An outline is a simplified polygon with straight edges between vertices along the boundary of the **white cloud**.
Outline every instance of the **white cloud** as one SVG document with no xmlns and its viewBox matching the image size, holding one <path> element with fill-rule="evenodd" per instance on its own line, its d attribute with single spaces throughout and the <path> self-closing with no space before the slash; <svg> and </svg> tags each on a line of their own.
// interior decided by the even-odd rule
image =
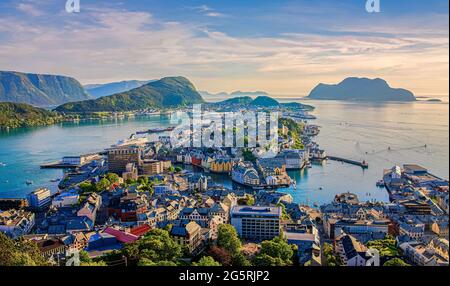
<svg viewBox="0 0 450 286">
<path fill-rule="evenodd" d="M 17 10 L 18 10 L 31 16 L 36 17 L 44 15 L 45 13 L 36 7 L 34 4 L 30 3 L 20 3 L 16 5 Z"/>
<path fill-rule="evenodd" d="M 61 23 L 33 24 L 28 19 L 6 18 L 0 19 L 0 37 L 5 35 L 8 40 L 0 40 L 0 69 L 72 75 L 86 83 L 102 82 L 131 79 L 150 79 L 173 75 L 184 75 L 193 80 L 197 87 L 215 92 L 242 89 L 261 89 L 277 94 L 305 94 L 319 82 L 337 82 L 348 76 L 384 77 L 394 86 L 408 88 L 419 94 L 448 92 L 448 39 L 435 30 L 422 28 L 419 34 L 412 30 L 376 36 L 363 34 L 326 36 L 313 34 L 286 34 L 275 37 L 234 37 L 224 33 L 185 23 L 167 22 L 160 21 L 148 13 L 109 9 L 105 10 L 86 9 L 78 15 L 59 15 Z"/>
</svg>

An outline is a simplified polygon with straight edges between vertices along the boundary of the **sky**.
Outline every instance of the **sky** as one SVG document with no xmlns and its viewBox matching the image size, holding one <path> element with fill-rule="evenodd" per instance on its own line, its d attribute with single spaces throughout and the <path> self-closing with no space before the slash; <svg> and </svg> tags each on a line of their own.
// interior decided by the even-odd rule
<svg viewBox="0 0 450 286">
<path fill-rule="evenodd" d="M 66 0 L 1 0 L 0 5 L 0 70 L 66 75 L 74 77 L 84 84 L 101 83 L 125 80 L 148 80 L 171 76 L 184 76 L 190 79 L 198 89 L 213 93 L 220 92 L 264 90 L 276 96 L 305 96 L 319 83 L 337 83 L 349 76 L 383 78 L 393 87 L 407 88 L 420 96 L 449 97 L 449 2 L 445 0 L 380 0 L 381 13 L 368 13 L 365 8 L 367 0 L 277 0 L 217 0 L 205 1 L 167 0 L 80 0 L 81 13 L 66 13 L 65 8 Z"/>
</svg>

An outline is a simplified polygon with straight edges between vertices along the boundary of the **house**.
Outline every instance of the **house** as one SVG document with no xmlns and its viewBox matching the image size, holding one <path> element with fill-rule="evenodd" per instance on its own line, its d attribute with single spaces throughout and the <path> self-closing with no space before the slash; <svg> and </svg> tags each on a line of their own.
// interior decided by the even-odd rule
<svg viewBox="0 0 450 286">
<path fill-rule="evenodd" d="M 262 175 L 265 179 L 266 185 L 271 186 L 287 186 L 291 184 L 291 179 L 288 175 L 286 171 L 286 165 L 282 159 L 272 158 L 266 159 L 257 159 L 257 166 Z"/>
<path fill-rule="evenodd" d="M 412 221 L 414 220 L 409 220 L 407 221 L 403 221 L 399 223 L 399 231 L 400 235 L 405 235 L 408 237 L 413 240 L 420 240 L 424 235 L 425 229 L 425 225 L 422 223 Z"/>
<path fill-rule="evenodd" d="M 36 241 L 35 242 L 42 256 L 48 259 L 49 259 L 55 256 L 65 255 L 67 248 L 66 244 L 60 239 L 58 238 L 48 238 Z"/>
<path fill-rule="evenodd" d="M 346 234 L 342 234 L 337 236 L 335 242 L 335 250 L 338 254 L 343 264 L 343 265 L 352 267 L 359 266 L 366 266 L 367 259 L 369 258 L 367 252 L 367 247 L 356 239 L 356 238 L 351 235 Z"/>
<path fill-rule="evenodd" d="M 90 194 L 86 201 L 80 209 L 78 210 L 77 215 L 79 217 L 86 217 L 92 221 L 95 224 L 97 212 L 101 206 L 102 202 L 101 196 L 95 193 L 91 194 Z"/>
<path fill-rule="evenodd" d="M 202 237 L 201 226 L 194 221 L 187 221 L 179 220 L 174 223 L 170 232 L 171 236 L 177 244 L 181 246 L 186 248 L 190 254 L 194 254 L 198 252 L 201 245 L 203 241 Z"/>
<path fill-rule="evenodd" d="M 232 160 L 229 158 L 219 158 L 212 160 L 210 163 L 210 168 L 209 168 L 212 173 L 230 173 L 232 170 L 234 164 Z"/>
<path fill-rule="evenodd" d="M 432 225 L 431 229 L 438 237 L 443 238 L 447 238 L 448 240 L 449 234 L 449 222 L 447 221 L 435 221 Z"/>
<path fill-rule="evenodd" d="M 308 264 L 312 266 L 321 266 L 322 263 L 321 258 L 321 252 L 320 239 L 317 233 L 309 233 L 302 231 L 291 230 L 287 230 L 283 232 L 288 244 L 292 244 L 298 247 L 299 260 L 299 264 L 302 265 Z"/>
<path fill-rule="evenodd" d="M 206 177 L 202 174 L 192 174 L 192 175 L 188 177 L 189 189 L 191 191 L 198 191 L 203 192 L 207 190 L 208 188 L 208 178 Z"/>
<path fill-rule="evenodd" d="M 35 217 L 34 213 L 29 212 L 22 210 L 16 210 L 12 209 L 8 211 L 0 212 L 0 231 L 9 237 L 15 239 L 27 234 L 31 231 L 35 224 Z"/>
<path fill-rule="evenodd" d="M 244 185 L 251 186 L 259 186 L 260 184 L 260 180 L 258 172 L 256 170 L 251 162 L 241 162 L 233 167 L 232 172 L 232 180 L 237 183 Z"/>
<path fill-rule="evenodd" d="M 405 257 L 413 264 L 419 266 L 449 266 L 448 254 L 446 258 L 441 255 L 441 251 L 435 248 L 434 242 L 427 245 L 421 242 L 413 241 L 409 241 L 403 243 L 399 245 L 400 249 L 402 250 Z M 448 240 L 447 242 L 447 255 L 448 253 Z"/>
<path fill-rule="evenodd" d="M 300 170 L 304 168 L 309 158 L 309 153 L 305 150 L 283 150 L 274 158 L 279 159 L 282 161 L 286 168 L 286 170 Z"/>
<path fill-rule="evenodd" d="M 132 181 L 136 181 L 138 178 L 138 169 L 135 163 L 128 163 L 125 168 L 125 170 L 122 174 L 122 177 L 124 181 L 128 181 L 128 180 Z"/>
</svg>

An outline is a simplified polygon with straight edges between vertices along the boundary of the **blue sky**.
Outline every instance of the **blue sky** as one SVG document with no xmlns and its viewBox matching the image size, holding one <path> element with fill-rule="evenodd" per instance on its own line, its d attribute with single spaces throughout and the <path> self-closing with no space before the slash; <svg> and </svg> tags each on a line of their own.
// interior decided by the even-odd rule
<svg viewBox="0 0 450 286">
<path fill-rule="evenodd" d="M 199 89 L 214 92 L 240 90 L 266 90 L 275 95 L 305 95 L 319 82 L 336 83 L 348 76 L 383 77 L 393 86 L 407 88 L 420 95 L 448 95 L 448 0 L 381 0 L 381 13 L 368 14 L 365 9 L 365 0 L 278 1 L 252 0 L 177 1 L 141 0 L 81 0 L 81 14 L 67 14 L 64 9 L 66 0 L 7 0 L 0 3 L 0 70 L 63 74 L 76 77 L 83 83 L 95 83 L 131 79 L 151 79 L 174 75 L 182 75 L 190 78 Z"/>
</svg>

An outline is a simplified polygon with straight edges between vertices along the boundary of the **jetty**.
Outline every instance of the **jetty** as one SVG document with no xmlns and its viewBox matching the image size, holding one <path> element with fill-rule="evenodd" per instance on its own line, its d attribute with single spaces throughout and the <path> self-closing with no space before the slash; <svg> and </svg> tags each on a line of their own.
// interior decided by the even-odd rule
<svg viewBox="0 0 450 286">
<path fill-rule="evenodd" d="M 56 161 L 58 162 L 54 162 L 40 165 L 40 168 L 43 169 L 75 169 L 81 166 L 77 165 L 76 165 L 64 163 L 60 161 Z"/>
<path fill-rule="evenodd" d="M 341 162 L 358 166 L 362 167 L 363 169 L 367 169 L 369 166 L 367 162 L 365 161 L 360 162 L 358 161 L 348 159 L 332 156 L 327 156 L 328 161 L 329 160 Z"/>
</svg>

